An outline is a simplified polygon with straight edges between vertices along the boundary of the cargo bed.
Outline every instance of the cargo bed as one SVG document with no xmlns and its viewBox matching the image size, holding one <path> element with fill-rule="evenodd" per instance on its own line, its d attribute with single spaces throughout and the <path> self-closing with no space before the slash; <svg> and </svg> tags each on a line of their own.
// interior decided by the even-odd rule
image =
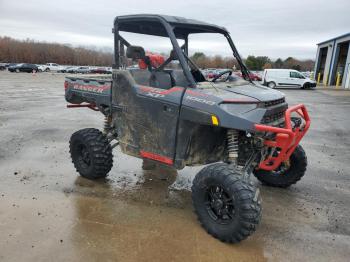
<svg viewBox="0 0 350 262">
<path fill-rule="evenodd" d="M 83 75 L 85 76 L 77 75 L 68 75 L 65 79 L 65 95 L 66 101 L 73 104 L 77 104 L 86 103 L 95 105 L 99 107 L 105 107 L 110 105 L 110 96 L 112 80 L 112 75 L 103 76 L 105 75 Z"/>
</svg>

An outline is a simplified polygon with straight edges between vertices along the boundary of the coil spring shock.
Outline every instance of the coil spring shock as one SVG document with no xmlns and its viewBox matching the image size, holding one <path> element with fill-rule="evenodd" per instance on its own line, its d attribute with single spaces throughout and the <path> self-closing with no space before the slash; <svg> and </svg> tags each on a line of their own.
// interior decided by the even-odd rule
<svg viewBox="0 0 350 262">
<path fill-rule="evenodd" d="M 111 120 L 112 120 L 110 116 L 105 116 L 104 122 L 104 126 L 103 131 L 105 134 L 108 134 L 110 131 L 112 127 L 111 126 Z"/>
<path fill-rule="evenodd" d="M 238 131 L 233 129 L 229 129 L 227 132 L 227 142 L 228 158 L 228 162 L 233 164 L 237 165 L 238 154 L 239 146 L 239 133 Z"/>
</svg>

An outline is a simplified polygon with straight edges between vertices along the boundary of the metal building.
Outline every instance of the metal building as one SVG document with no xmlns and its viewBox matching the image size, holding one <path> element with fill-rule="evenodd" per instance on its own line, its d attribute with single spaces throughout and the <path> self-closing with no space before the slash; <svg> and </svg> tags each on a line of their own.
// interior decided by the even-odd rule
<svg viewBox="0 0 350 262">
<path fill-rule="evenodd" d="M 315 79 L 318 80 L 325 85 L 333 86 L 338 85 L 346 88 L 350 88 L 350 50 L 349 46 L 350 40 L 350 33 L 348 33 L 326 41 L 317 44 L 318 46 L 316 59 L 315 66 Z"/>
</svg>

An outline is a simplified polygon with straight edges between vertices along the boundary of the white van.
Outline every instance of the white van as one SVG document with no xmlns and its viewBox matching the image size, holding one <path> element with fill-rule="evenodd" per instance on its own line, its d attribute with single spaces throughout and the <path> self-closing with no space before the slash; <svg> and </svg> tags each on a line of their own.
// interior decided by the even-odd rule
<svg viewBox="0 0 350 262">
<path fill-rule="evenodd" d="M 316 81 L 310 79 L 302 75 L 299 71 L 290 69 L 265 69 L 263 73 L 262 80 L 262 84 L 271 88 L 280 87 L 280 86 L 291 87 L 301 87 L 302 89 L 309 88 L 315 88 L 316 86 Z"/>
</svg>

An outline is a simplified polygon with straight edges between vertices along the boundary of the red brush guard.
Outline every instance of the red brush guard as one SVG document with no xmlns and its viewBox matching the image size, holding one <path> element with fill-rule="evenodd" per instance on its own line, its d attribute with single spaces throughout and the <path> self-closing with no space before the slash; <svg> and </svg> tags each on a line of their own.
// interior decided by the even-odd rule
<svg viewBox="0 0 350 262">
<path fill-rule="evenodd" d="M 272 148 L 279 148 L 280 150 L 277 156 L 270 155 L 264 160 L 260 163 L 258 168 L 270 171 L 274 170 L 279 167 L 281 163 L 289 159 L 294 150 L 308 130 L 311 122 L 306 108 L 303 104 L 301 104 L 288 108 L 285 113 L 285 128 L 281 128 L 258 124 L 255 124 L 255 129 L 258 131 L 273 133 L 275 134 L 274 140 L 270 140 L 268 139 L 264 141 L 265 145 Z M 294 111 L 305 121 L 299 126 L 293 128 L 292 125 L 291 115 Z"/>
</svg>

